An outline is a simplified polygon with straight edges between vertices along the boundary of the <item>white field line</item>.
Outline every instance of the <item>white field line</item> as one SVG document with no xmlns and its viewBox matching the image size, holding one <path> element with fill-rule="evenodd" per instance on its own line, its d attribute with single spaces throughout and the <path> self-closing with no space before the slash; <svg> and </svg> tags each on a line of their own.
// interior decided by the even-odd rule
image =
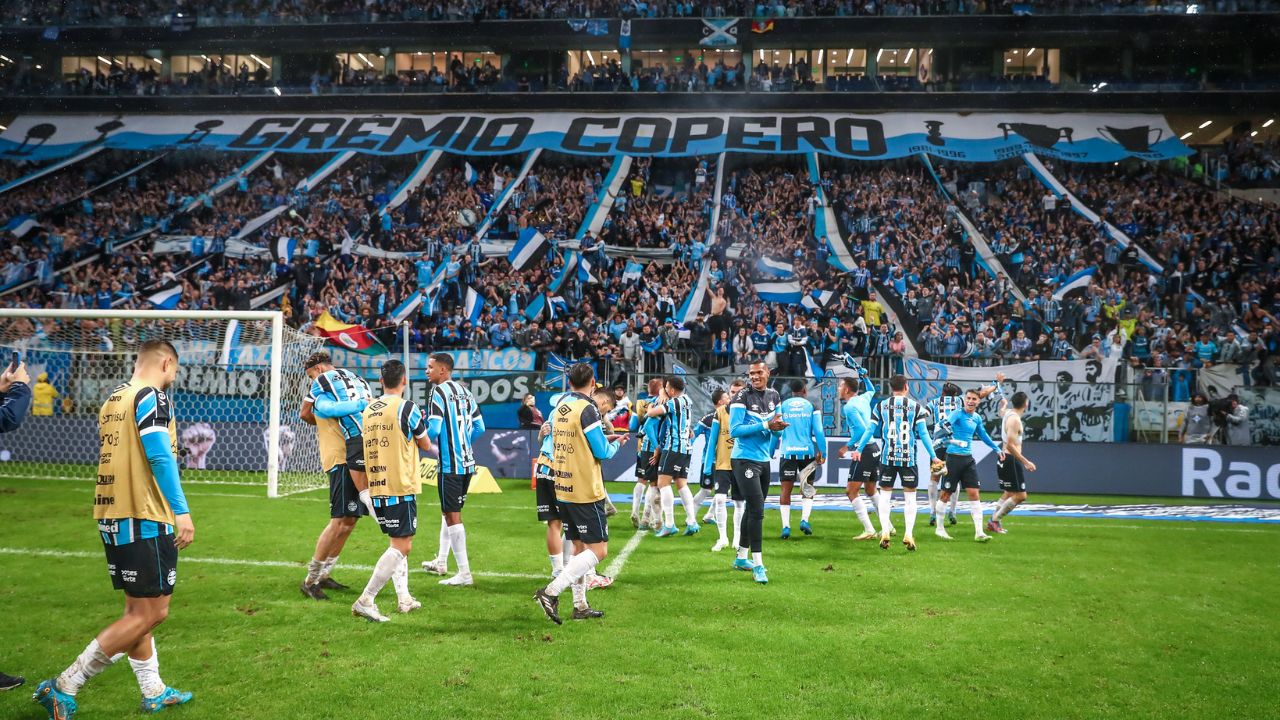
<svg viewBox="0 0 1280 720">
<path fill-rule="evenodd" d="M 635 551 L 640 543 L 648 533 L 643 530 L 638 530 L 631 538 L 606 569 L 604 574 L 615 579 L 617 579 L 631 554 Z"/>
<path fill-rule="evenodd" d="M 189 563 L 232 566 L 273 567 L 295 569 L 305 569 L 306 564 L 302 562 L 259 560 L 250 560 L 231 558 L 188 557 L 180 554 L 180 563 Z M 9 555 L 62 558 L 81 558 L 104 559 L 103 553 L 98 552 L 58 550 L 35 548 L 0 547 L 0 555 Z M 517 573 L 478 571 L 473 571 L 473 575 L 484 577 L 532 579 L 545 580 L 547 576 L 525 573 Z M 343 563 L 336 568 L 361 571 L 372 571 L 375 566 Z"/>
</svg>

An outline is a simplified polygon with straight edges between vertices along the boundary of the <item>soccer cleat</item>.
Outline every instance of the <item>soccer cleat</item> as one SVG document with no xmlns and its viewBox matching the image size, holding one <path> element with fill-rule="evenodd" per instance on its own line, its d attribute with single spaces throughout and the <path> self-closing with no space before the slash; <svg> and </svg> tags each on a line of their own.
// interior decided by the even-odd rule
<svg viewBox="0 0 1280 720">
<path fill-rule="evenodd" d="M 637 526 L 637 529 L 641 531 L 647 531 L 653 529 L 650 523 L 642 520 Z"/>
<path fill-rule="evenodd" d="M 320 584 L 308 585 L 304 582 L 300 585 L 300 589 L 303 595 L 314 600 L 329 600 L 328 596 L 321 589 L 319 585 Z"/>
<path fill-rule="evenodd" d="M 929 518 L 928 525 L 932 527 L 936 526 L 937 519 L 935 514 L 931 513 Z"/>
<path fill-rule="evenodd" d="M 445 563 L 441 563 L 436 560 L 422 562 L 422 569 L 428 573 L 431 574 L 442 576 L 447 574 L 447 567 Z"/>
<path fill-rule="evenodd" d="M 141 712 L 151 714 L 158 713 L 168 707 L 184 704 L 192 700 L 193 696 L 191 692 L 180 691 L 167 685 L 160 695 L 150 698 L 143 698 L 141 702 Z"/>
<path fill-rule="evenodd" d="M 700 526 L 696 523 L 691 524 L 687 525 L 683 533 L 684 536 L 690 536 L 696 534 L 700 531 Z"/>
<path fill-rule="evenodd" d="M 702 524 L 706 524 L 716 526 L 717 522 L 711 513 L 707 513 L 702 519 Z"/>
<path fill-rule="evenodd" d="M 592 574 L 587 582 L 587 586 L 589 590 L 608 588 L 613 584 L 614 580 L 612 577 L 603 575 L 598 575 Z"/>
<path fill-rule="evenodd" d="M 999 534 L 1007 534 L 1008 531 L 1004 528 L 1002 521 L 995 521 L 996 531 Z"/>
<path fill-rule="evenodd" d="M 364 618 L 370 622 L 375 622 L 380 623 L 389 621 L 389 618 L 382 614 L 375 603 L 364 604 L 358 599 L 352 606 L 352 616 Z"/>
<path fill-rule="evenodd" d="M 790 527 L 783 527 L 781 533 L 781 539 L 785 540 L 790 538 L 791 534 Z"/>
<path fill-rule="evenodd" d="M 660 538 L 670 537 L 678 535 L 679 533 L 675 526 L 669 526 L 659 529 L 654 535 L 655 537 Z"/>
<path fill-rule="evenodd" d="M 914 538 L 910 535 L 906 535 L 902 540 L 902 544 L 906 547 L 908 551 L 915 551 L 917 548 Z"/>
<path fill-rule="evenodd" d="M 713 552 L 720 552 L 728 547 L 728 543 L 722 540 L 718 540 L 713 546 L 711 550 Z"/>
<path fill-rule="evenodd" d="M 948 524 L 953 525 L 953 526 L 957 524 L 957 520 L 955 512 L 947 512 L 947 520 Z"/>
<path fill-rule="evenodd" d="M 944 527 L 940 523 L 935 529 L 935 535 L 939 538 L 945 540 L 951 540 L 953 539 L 947 532 Z"/>
<path fill-rule="evenodd" d="M 853 538 L 856 541 L 862 541 L 874 539 L 878 537 L 876 533 L 872 532 L 863 532 L 863 533 Z"/>
<path fill-rule="evenodd" d="M 339 591 L 348 590 L 349 587 L 334 580 L 330 577 L 325 577 L 317 582 L 317 586 L 322 589 Z"/>
<path fill-rule="evenodd" d="M 975 542 L 984 543 L 989 542 L 992 538 L 984 533 L 980 533 L 974 536 Z"/>
<path fill-rule="evenodd" d="M 733 568 L 737 570 L 748 571 L 753 571 L 754 565 L 748 558 L 736 558 L 733 564 Z"/>
<path fill-rule="evenodd" d="M 406 598 L 398 600 L 397 609 L 399 613 L 408 613 L 422 608 L 421 602 L 410 596 Z"/>
<path fill-rule="evenodd" d="M 577 608 L 576 606 L 571 617 L 574 620 L 582 620 L 603 618 L 605 614 L 601 611 L 593 608 L 589 607 Z"/>
<path fill-rule="evenodd" d="M 534 600 L 542 609 L 548 618 L 557 625 L 561 625 L 562 621 L 558 613 L 559 598 L 549 595 L 544 587 L 538 589 L 533 596 Z"/>
<path fill-rule="evenodd" d="M 761 584 L 768 584 L 768 579 L 764 565 L 757 565 L 753 567 L 752 572 L 754 581 Z"/>
<path fill-rule="evenodd" d="M 634 528 L 639 528 L 640 524 L 640 520 L 637 514 L 633 514 L 629 517 Z"/>
<path fill-rule="evenodd" d="M 987 522 L 985 526 L 986 531 L 992 533 L 999 533 L 998 526 L 996 522 L 992 520 Z"/>
<path fill-rule="evenodd" d="M 890 547 L 892 534 L 887 532 L 882 532 L 880 536 L 880 548 L 886 550 Z"/>
<path fill-rule="evenodd" d="M 62 692 L 57 688 L 55 679 L 50 679 L 41 682 L 32 696 L 33 700 L 41 705 L 48 713 L 49 720 L 69 720 L 74 717 L 77 707 L 74 696 Z"/>
<path fill-rule="evenodd" d="M 14 689 L 24 684 L 25 682 L 25 678 L 18 676 L 11 676 L 4 673 L 0 673 L 0 691 L 5 691 Z"/>
<path fill-rule="evenodd" d="M 472 574 L 469 572 L 464 573 L 458 573 L 453 576 L 440 581 L 438 584 L 445 586 L 470 586 L 474 585 Z"/>
<path fill-rule="evenodd" d="M 812 535 L 812 529 L 810 523 L 806 520 L 802 520 L 800 524 L 800 529 L 803 534 L 808 535 Z"/>
</svg>

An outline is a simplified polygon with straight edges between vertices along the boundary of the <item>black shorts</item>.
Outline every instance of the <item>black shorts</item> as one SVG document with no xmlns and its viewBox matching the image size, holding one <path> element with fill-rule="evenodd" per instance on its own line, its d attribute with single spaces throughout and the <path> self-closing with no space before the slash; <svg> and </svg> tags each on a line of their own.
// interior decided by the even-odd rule
<svg viewBox="0 0 1280 720">
<path fill-rule="evenodd" d="M 779 463 L 780 475 L 780 481 L 783 483 L 796 483 L 800 481 L 800 474 L 807 467 L 815 462 L 814 458 L 809 457 L 805 458 L 782 458 Z"/>
<path fill-rule="evenodd" d="M 897 481 L 901 481 L 901 487 L 905 490 L 915 490 L 918 486 L 918 469 L 914 466 L 898 466 L 881 464 L 878 471 L 879 475 L 878 484 L 881 489 L 892 489 Z"/>
<path fill-rule="evenodd" d="M 733 468 L 733 500 L 738 501 L 745 501 L 747 496 L 743 488 L 753 485 L 761 489 L 762 496 L 767 496 L 767 489 L 770 482 L 771 468 L 769 463 L 735 458 L 732 462 Z"/>
<path fill-rule="evenodd" d="M 558 502 L 559 511 L 564 524 L 566 539 L 579 541 L 588 544 L 592 544 L 609 541 L 605 502 L 601 500 L 593 503 L 578 503 Z"/>
<path fill-rule="evenodd" d="M 1006 456 L 1005 462 L 997 464 L 997 475 L 1001 491 L 1016 493 L 1026 493 L 1026 484 L 1023 465 L 1011 456 Z"/>
<path fill-rule="evenodd" d="M 123 545 L 104 545 L 108 568 L 114 588 L 132 597 L 148 598 L 172 595 L 175 583 L 178 555 L 174 534 L 165 534 L 154 538 L 142 539 Z"/>
<path fill-rule="evenodd" d="M 939 460 L 946 461 L 947 455 L 947 448 L 950 443 L 943 441 L 934 446 L 935 455 Z"/>
<path fill-rule="evenodd" d="M 716 494 L 729 495 L 733 484 L 733 475 L 732 470 L 720 470 L 718 469 L 713 471 L 712 476 Z"/>
<path fill-rule="evenodd" d="M 857 483 L 876 482 L 879 477 L 879 463 L 881 452 L 879 445 L 869 445 L 864 450 L 859 461 L 851 464 L 848 483 Z"/>
<path fill-rule="evenodd" d="M 373 498 L 375 517 L 381 530 L 390 537 L 411 537 L 416 534 L 417 522 L 417 508 L 415 496 L 387 496 Z"/>
<path fill-rule="evenodd" d="M 641 482 L 656 483 L 658 475 L 658 462 L 654 460 L 652 451 L 645 451 L 638 456 L 637 475 Z"/>
<path fill-rule="evenodd" d="M 691 454 L 672 451 L 663 451 L 660 456 L 657 474 L 661 476 L 669 476 L 675 479 L 686 479 L 691 461 Z"/>
<path fill-rule="evenodd" d="M 330 490 L 330 518 L 359 517 L 368 515 L 366 507 L 359 499 L 358 493 L 346 464 L 340 464 L 335 466 L 328 471 Z"/>
<path fill-rule="evenodd" d="M 361 472 L 365 472 L 365 463 L 363 443 L 363 436 L 358 436 L 346 440 L 346 464 L 352 471 Z"/>
<path fill-rule="evenodd" d="M 971 455 L 948 455 L 947 461 L 947 474 L 941 480 L 941 490 L 948 493 L 954 493 L 957 488 L 980 488 L 980 482 L 976 468 L 976 463 Z"/>
<path fill-rule="evenodd" d="M 442 513 L 458 512 L 462 511 L 473 475 L 469 473 L 463 474 L 439 473 L 437 477 L 440 502 Z"/>
<path fill-rule="evenodd" d="M 535 495 L 538 520 L 543 522 L 562 519 L 557 504 L 554 480 L 550 474 L 549 469 L 542 465 L 538 465 L 535 476 Z"/>
</svg>

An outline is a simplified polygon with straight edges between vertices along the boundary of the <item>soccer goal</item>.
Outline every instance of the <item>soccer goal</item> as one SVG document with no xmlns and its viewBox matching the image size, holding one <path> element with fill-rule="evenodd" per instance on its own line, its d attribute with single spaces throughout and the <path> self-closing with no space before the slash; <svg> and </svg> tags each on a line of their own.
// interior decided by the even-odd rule
<svg viewBox="0 0 1280 720">
<path fill-rule="evenodd" d="M 35 402 L 31 415 L 17 431 L 0 435 L 0 475 L 56 480 L 92 480 L 96 475 L 99 447 L 97 413 L 114 388 L 130 378 L 138 346 L 147 340 L 170 340 L 181 356 L 178 377 L 170 390 L 177 421 L 179 457 L 184 483 L 210 483 L 264 486 L 270 498 L 319 487 L 324 483 L 313 429 L 300 420 L 299 411 L 308 381 L 301 365 L 307 355 L 323 346 L 323 340 L 286 327 L 280 311 L 224 312 L 200 311 L 1 309 L 0 308 L 0 351 L 6 368 L 14 351 L 20 354 L 35 387 L 42 378 L 53 388 L 36 388 L 36 399 L 52 397 L 52 402 Z"/>
</svg>

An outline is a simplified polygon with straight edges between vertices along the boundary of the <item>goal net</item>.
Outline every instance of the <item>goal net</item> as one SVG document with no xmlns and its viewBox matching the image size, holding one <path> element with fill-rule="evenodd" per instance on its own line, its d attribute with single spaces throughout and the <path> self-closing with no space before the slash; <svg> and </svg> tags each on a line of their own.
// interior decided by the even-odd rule
<svg viewBox="0 0 1280 720">
<path fill-rule="evenodd" d="M 97 413 L 114 388 L 131 377 L 137 349 L 145 340 L 168 339 L 180 354 L 178 377 L 169 392 L 174 404 L 179 442 L 179 460 L 184 484 L 209 483 L 263 486 L 272 498 L 324 485 L 313 427 L 302 422 L 298 413 L 309 382 L 301 366 L 307 355 L 323 346 L 323 340 L 284 326 L 280 312 L 124 311 L 75 311 L 0 309 L 0 346 L 5 368 L 16 351 L 25 363 L 37 399 L 20 429 L 0 436 L 0 476 L 58 480 L 92 480 L 96 475 L 99 447 Z"/>
</svg>

